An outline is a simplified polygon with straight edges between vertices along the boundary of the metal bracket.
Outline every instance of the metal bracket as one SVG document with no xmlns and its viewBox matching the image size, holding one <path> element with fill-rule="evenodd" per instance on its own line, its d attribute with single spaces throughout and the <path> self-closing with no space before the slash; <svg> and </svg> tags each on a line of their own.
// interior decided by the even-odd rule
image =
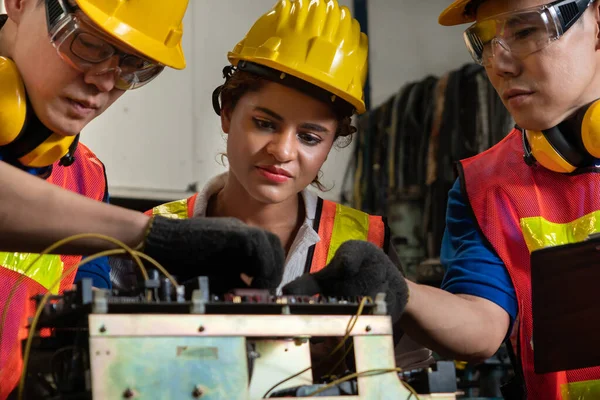
<svg viewBox="0 0 600 400">
<path fill-rule="evenodd" d="M 386 294 L 382 292 L 377 294 L 375 299 L 375 303 L 376 307 L 374 311 L 375 316 L 376 315 L 387 315 L 387 304 L 385 300 Z"/>
<path fill-rule="evenodd" d="M 108 299 L 109 291 L 107 290 L 99 289 L 93 291 L 92 313 L 100 314 L 104 314 L 108 312 Z"/>
<path fill-rule="evenodd" d="M 197 289 L 192 292 L 191 302 L 190 313 L 195 314 L 205 314 L 206 310 L 206 297 L 201 289 Z"/>
</svg>

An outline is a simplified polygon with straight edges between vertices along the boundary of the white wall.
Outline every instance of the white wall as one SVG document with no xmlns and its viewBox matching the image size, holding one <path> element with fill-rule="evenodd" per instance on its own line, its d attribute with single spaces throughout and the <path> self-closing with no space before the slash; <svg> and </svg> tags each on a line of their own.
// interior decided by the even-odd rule
<svg viewBox="0 0 600 400">
<path fill-rule="evenodd" d="M 189 66 L 183 71 L 169 70 L 148 86 L 128 93 L 102 116 L 87 127 L 82 135 L 82 141 L 92 148 L 106 164 L 112 197 L 125 196 L 152 198 L 178 198 L 186 195 L 185 190 L 190 184 L 197 183 L 199 188 L 215 174 L 225 170 L 217 161 L 218 154 L 224 150 L 225 144 L 219 125 L 219 119 L 212 109 L 211 94 L 214 88 L 222 82 L 221 69 L 227 63 L 226 54 L 246 33 L 253 21 L 273 5 L 276 0 L 192 0 L 185 21 L 184 47 Z M 443 2 L 429 2 L 417 0 L 369 0 L 369 22 L 371 57 L 372 104 L 379 104 L 408 81 L 422 78 L 429 73 L 439 74 L 459 66 L 469 59 L 461 39 L 461 29 L 444 28 L 437 26 L 437 16 L 443 7 Z M 350 146 L 342 150 L 333 150 L 323 169 L 325 184 L 334 188 L 323 197 L 334 199 L 339 197 L 343 177 L 354 146 Z M 352 0 L 341 0 L 341 4 L 351 6 Z"/>
<path fill-rule="evenodd" d="M 412 0 L 368 0 L 369 23 L 372 105 L 379 105 L 409 81 L 419 80 L 430 74 L 440 75 L 465 63 L 472 61 L 463 42 L 462 33 L 467 26 L 447 27 L 440 26 L 437 22 L 438 15 L 451 0 L 434 1 Z"/>
</svg>

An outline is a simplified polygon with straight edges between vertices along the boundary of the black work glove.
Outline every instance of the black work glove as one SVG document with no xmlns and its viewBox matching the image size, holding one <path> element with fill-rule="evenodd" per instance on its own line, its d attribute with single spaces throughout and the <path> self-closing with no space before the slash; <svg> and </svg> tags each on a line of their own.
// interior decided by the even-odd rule
<svg viewBox="0 0 600 400">
<path fill-rule="evenodd" d="M 369 296 L 375 299 L 376 294 L 381 292 L 385 293 L 388 312 L 395 324 L 400 318 L 408 300 L 408 286 L 401 272 L 381 249 L 369 242 L 353 240 L 345 242 L 341 245 L 328 265 L 319 272 L 312 274 L 305 274 L 284 286 L 282 290 L 285 295 L 309 295 L 320 294 L 324 296 L 344 297 L 349 296 Z"/>
<path fill-rule="evenodd" d="M 155 216 L 144 244 L 144 252 L 159 262 L 172 274 L 177 275 L 180 282 L 199 276 L 208 276 L 210 293 L 220 295 L 232 289 L 249 287 L 240 279 L 241 272 L 253 278 L 251 287 L 262 289 L 276 289 L 282 280 L 285 258 L 284 250 L 278 237 L 268 231 L 249 226 L 234 218 L 194 218 L 182 220 Z"/>
</svg>

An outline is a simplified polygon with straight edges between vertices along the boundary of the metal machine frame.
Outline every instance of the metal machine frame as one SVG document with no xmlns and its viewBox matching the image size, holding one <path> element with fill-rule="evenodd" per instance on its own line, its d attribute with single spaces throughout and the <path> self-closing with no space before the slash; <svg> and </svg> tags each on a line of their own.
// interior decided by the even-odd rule
<svg viewBox="0 0 600 400">
<path fill-rule="evenodd" d="M 209 297 L 207 288 L 192 290 L 191 300 L 185 301 L 183 286 L 164 296 L 156 292 L 154 301 L 141 297 L 128 297 L 105 290 L 92 290 L 90 282 L 78 283 L 76 290 L 56 297 L 56 302 L 45 306 L 39 328 L 54 328 L 52 337 L 41 337 L 33 352 L 42 357 L 46 354 L 66 354 L 66 363 L 79 366 L 77 375 L 68 374 L 66 379 L 75 380 L 76 391 L 88 399 L 166 399 L 249 400 L 262 399 L 269 390 L 273 389 L 267 398 L 294 397 L 308 399 L 384 400 L 410 398 L 412 394 L 403 383 L 395 365 L 391 318 L 387 315 L 384 294 L 378 295 L 375 300 L 339 299 L 332 298 L 274 297 L 267 294 L 246 293 L 223 299 Z M 331 389 L 333 394 L 311 394 L 325 386 L 322 382 L 313 382 L 311 348 L 314 338 L 345 338 L 353 344 L 355 378 Z M 418 398 L 456 399 L 455 393 L 439 393 Z M 158 285 L 149 281 L 145 286 L 154 290 Z M 426 380 L 435 375 L 433 371 L 425 372 Z M 331 357 L 335 361 L 342 357 L 341 351 Z M 77 349 L 75 353 L 63 353 L 66 348 Z M 450 381 L 456 376 L 451 372 Z"/>
</svg>

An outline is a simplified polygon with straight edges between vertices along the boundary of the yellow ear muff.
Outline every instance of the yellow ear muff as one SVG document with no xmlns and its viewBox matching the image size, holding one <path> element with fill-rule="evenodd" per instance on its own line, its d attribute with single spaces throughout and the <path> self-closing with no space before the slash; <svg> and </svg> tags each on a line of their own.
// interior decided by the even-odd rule
<svg viewBox="0 0 600 400">
<path fill-rule="evenodd" d="M 567 161 L 552 145 L 546 138 L 542 132 L 530 131 L 526 131 L 526 135 L 531 149 L 531 153 L 540 165 L 547 169 L 560 173 L 571 173 L 577 168 Z"/>
<path fill-rule="evenodd" d="M 41 168 L 51 165 L 66 155 L 75 140 L 75 136 L 63 136 L 52 132 L 41 123 L 33 110 L 32 106 L 28 103 L 24 84 L 16 65 L 12 60 L 0 56 L 0 145 L 7 154 L 20 162 L 24 166 Z"/>
<path fill-rule="evenodd" d="M 0 146 L 6 145 L 14 141 L 20 134 L 25 122 L 27 108 L 25 90 L 23 82 L 16 66 L 13 61 L 4 57 L 0 57 Z"/>
<path fill-rule="evenodd" d="M 20 163 L 26 166 L 39 168 L 48 166 L 59 160 L 68 153 L 71 145 L 77 136 L 63 136 L 53 133 L 52 135 L 33 150 L 29 152 L 24 156 L 19 158 Z"/>
<path fill-rule="evenodd" d="M 585 148 L 588 152 L 591 155 L 595 158 L 600 158 L 600 100 L 597 100 L 588 108 L 581 123 L 581 137 Z"/>
</svg>

